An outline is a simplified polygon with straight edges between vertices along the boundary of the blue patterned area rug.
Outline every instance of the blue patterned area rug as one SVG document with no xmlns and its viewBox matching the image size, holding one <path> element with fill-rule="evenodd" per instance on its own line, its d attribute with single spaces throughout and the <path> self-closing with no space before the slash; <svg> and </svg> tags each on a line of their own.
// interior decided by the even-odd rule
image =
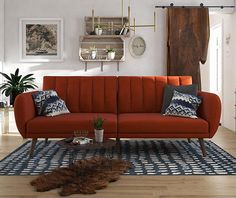
<svg viewBox="0 0 236 198">
<path fill-rule="evenodd" d="M 236 175 L 236 158 L 229 154 L 211 141 L 205 141 L 207 152 L 207 157 L 203 158 L 198 141 L 193 141 L 189 143 L 183 140 L 162 140 L 158 141 L 144 140 L 126 140 L 121 142 L 122 146 L 122 159 L 129 161 L 133 164 L 133 168 L 128 171 L 125 175 Z M 33 158 L 29 159 L 28 156 L 28 152 L 31 145 L 30 140 L 21 146 L 6 157 L 0 161 L 0 175 L 38 175 L 42 173 L 46 173 L 58 167 L 66 167 L 70 163 L 71 153 L 65 149 L 56 144 L 56 141 L 49 141 L 46 145 L 43 140 L 37 142 L 35 153 Z M 95 155 L 101 155 L 110 156 L 110 151 L 102 149 L 103 150 L 90 150 L 78 151 L 76 159 L 89 158 Z M 117 152 L 113 149 L 113 157 L 117 159 L 118 155 Z"/>
</svg>

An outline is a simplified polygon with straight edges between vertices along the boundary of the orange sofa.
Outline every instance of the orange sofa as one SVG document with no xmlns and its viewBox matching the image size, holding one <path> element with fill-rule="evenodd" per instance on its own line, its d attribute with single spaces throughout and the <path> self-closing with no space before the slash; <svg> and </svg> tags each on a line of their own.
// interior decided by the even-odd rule
<svg viewBox="0 0 236 198">
<path fill-rule="evenodd" d="M 200 143 L 204 156 L 205 151 L 203 138 L 212 138 L 216 132 L 219 124 L 221 109 L 221 103 L 219 97 L 213 93 L 199 92 L 198 95 L 202 96 L 203 101 L 199 108 L 198 113 L 199 118 L 195 119 L 167 116 L 160 114 L 163 98 L 163 94 L 165 85 L 187 85 L 192 84 L 192 79 L 188 76 L 151 76 L 139 77 L 135 76 L 113 77 L 109 76 L 103 77 L 57 76 L 44 76 L 43 90 L 55 90 L 61 98 L 65 101 L 68 109 L 72 113 L 53 117 L 49 117 L 37 116 L 32 96 L 33 92 L 25 93 L 18 95 L 15 101 L 14 109 L 16 124 L 21 135 L 25 138 L 32 138 L 31 155 L 33 152 L 37 138 L 60 138 L 71 137 L 74 130 L 88 130 L 93 137 L 93 130 L 91 122 L 96 115 L 100 115 L 105 119 L 104 128 L 106 137 L 111 138 L 140 138 L 199 138 Z"/>
</svg>

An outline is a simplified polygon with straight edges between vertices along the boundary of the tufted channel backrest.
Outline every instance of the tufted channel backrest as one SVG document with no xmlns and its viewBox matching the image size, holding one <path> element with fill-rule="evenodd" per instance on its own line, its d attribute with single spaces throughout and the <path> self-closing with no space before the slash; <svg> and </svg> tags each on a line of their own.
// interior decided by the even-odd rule
<svg viewBox="0 0 236 198">
<path fill-rule="evenodd" d="M 119 77 L 118 80 L 118 113 L 151 113 L 160 112 L 162 107 L 164 87 L 168 84 L 177 86 L 182 85 L 188 85 L 192 84 L 192 76 L 148 76 L 146 77 L 127 76 L 123 77 Z"/>
<path fill-rule="evenodd" d="M 117 77 L 103 77 L 95 76 L 91 77 L 69 76 L 45 76 L 43 82 L 43 90 L 55 90 L 61 98 L 65 101 L 68 108 L 72 113 L 76 112 L 87 113 L 117 113 L 117 81 L 118 81 Z"/>
</svg>

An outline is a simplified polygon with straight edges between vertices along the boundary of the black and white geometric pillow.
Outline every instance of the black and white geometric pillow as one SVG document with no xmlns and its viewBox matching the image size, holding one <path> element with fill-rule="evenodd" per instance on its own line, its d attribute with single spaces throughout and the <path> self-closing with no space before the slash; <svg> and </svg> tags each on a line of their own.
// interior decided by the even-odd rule
<svg viewBox="0 0 236 198">
<path fill-rule="evenodd" d="M 52 90 L 48 90 L 46 91 L 39 91 L 36 93 L 32 94 L 32 97 L 34 101 L 37 111 L 38 115 L 43 115 L 43 108 L 42 108 L 47 99 L 53 96 L 57 96 L 57 95 L 56 91 Z"/>
<path fill-rule="evenodd" d="M 67 113 L 70 113 L 64 101 L 58 97 L 56 91 L 52 90 L 49 90 L 45 91 L 40 91 L 32 95 L 37 111 L 38 115 L 43 116 L 52 116 L 59 115 Z"/>
<path fill-rule="evenodd" d="M 197 110 L 202 101 L 200 97 L 188 94 L 181 93 L 174 90 L 174 94 L 170 104 L 167 108 L 164 115 L 178 116 L 183 117 L 193 118 L 197 118 Z"/>
<path fill-rule="evenodd" d="M 42 108 L 43 110 L 43 115 L 46 116 L 56 116 L 58 115 L 70 113 L 67 107 L 66 106 L 65 102 L 57 96 L 53 96 L 49 98 L 48 98 L 44 104 Z"/>
</svg>

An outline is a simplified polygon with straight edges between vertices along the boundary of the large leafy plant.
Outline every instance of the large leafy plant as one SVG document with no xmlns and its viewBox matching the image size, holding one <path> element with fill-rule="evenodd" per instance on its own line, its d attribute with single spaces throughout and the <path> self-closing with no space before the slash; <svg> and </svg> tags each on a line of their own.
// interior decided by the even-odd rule
<svg viewBox="0 0 236 198">
<path fill-rule="evenodd" d="M 5 96 L 8 97 L 10 96 L 10 104 L 13 105 L 15 100 L 16 96 L 30 89 L 34 89 L 38 87 L 34 83 L 35 77 L 34 79 L 33 74 L 30 74 L 23 76 L 19 74 L 19 68 L 17 68 L 14 74 L 7 75 L 7 74 L 0 72 L 0 73 L 6 80 L 1 84 L 0 89 Z"/>
</svg>

